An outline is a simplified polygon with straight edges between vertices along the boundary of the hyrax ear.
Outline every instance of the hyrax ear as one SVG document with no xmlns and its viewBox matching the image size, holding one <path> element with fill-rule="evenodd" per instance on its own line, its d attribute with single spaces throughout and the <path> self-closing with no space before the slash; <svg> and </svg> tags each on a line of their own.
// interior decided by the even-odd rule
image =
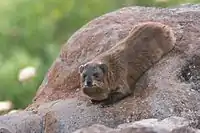
<svg viewBox="0 0 200 133">
<path fill-rule="evenodd" d="M 103 63 L 99 65 L 99 66 L 105 74 L 106 73 L 108 72 L 108 66 L 105 64 Z"/>
<path fill-rule="evenodd" d="M 84 69 L 85 65 L 80 65 L 79 68 L 79 73 L 82 73 Z"/>
</svg>

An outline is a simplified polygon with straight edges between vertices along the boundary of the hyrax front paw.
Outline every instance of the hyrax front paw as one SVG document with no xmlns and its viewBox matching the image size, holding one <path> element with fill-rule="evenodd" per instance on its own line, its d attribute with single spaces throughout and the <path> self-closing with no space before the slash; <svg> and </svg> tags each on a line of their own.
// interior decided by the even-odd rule
<svg viewBox="0 0 200 133">
<path fill-rule="evenodd" d="M 104 100 L 102 103 L 102 105 L 106 106 L 104 105 L 110 105 L 116 103 L 117 103 L 127 97 L 131 95 L 132 93 L 132 92 L 128 90 L 129 91 L 121 92 L 121 90 L 118 90 L 118 91 L 110 93 L 108 97 L 108 99 Z"/>
<path fill-rule="evenodd" d="M 91 103 L 97 105 L 95 104 L 99 104 L 103 101 L 99 101 L 97 100 L 91 99 L 91 101 L 90 99 Z"/>
</svg>

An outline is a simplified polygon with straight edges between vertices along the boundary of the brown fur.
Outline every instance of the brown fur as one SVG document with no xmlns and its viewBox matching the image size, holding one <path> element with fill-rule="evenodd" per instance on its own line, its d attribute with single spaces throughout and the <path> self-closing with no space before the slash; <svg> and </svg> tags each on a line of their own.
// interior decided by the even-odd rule
<svg viewBox="0 0 200 133">
<path fill-rule="evenodd" d="M 173 49 L 175 43 L 175 39 L 174 34 L 169 26 L 162 24 L 158 22 L 144 22 L 137 25 L 131 30 L 129 34 L 126 38 L 122 40 L 116 45 L 109 50 L 103 53 L 91 61 L 85 64 L 80 66 L 81 80 L 81 85 L 83 92 L 94 100 L 100 101 L 103 100 L 109 101 L 109 103 L 113 103 L 118 101 L 122 99 L 131 94 L 136 82 L 143 74 L 146 71 L 153 65 L 157 62 L 166 54 Z M 84 78 L 92 82 L 91 86 L 85 86 L 86 81 Z M 98 75 L 98 80 L 94 77 L 94 73 Z M 82 76 L 85 75 L 85 77 Z"/>
</svg>

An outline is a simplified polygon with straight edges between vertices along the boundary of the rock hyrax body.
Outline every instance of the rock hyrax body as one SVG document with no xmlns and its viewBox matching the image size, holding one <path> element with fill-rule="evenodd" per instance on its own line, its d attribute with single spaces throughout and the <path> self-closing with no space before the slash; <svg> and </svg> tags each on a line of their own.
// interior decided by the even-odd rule
<svg viewBox="0 0 200 133">
<path fill-rule="evenodd" d="M 79 69 L 81 80 L 81 86 L 83 93 L 90 97 L 94 101 L 104 101 L 103 104 L 110 104 L 121 100 L 127 96 L 131 94 L 136 82 L 143 74 L 146 71 L 154 64 L 160 60 L 163 56 L 173 49 L 176 41 L 174 34 L 171 28 L 168 26 L 158 22 L 143 22 L 135 26 L 130 32 L 128 36 L 113 47 L 107 51 L 101 54 L 92 60 L 83 65 L 80 66 Z"/>
</svg>

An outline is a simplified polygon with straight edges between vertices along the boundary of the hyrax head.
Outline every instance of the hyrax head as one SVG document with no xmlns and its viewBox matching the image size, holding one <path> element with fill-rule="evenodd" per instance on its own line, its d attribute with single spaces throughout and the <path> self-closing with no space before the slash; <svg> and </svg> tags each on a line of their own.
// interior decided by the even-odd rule
<svg viewBox="0 0 200 133">
<path fill-rule="evenodd" d="M 91 98 L 95 100 L 103 100 L 107 98 L 109 93 L 109 89 L 107 84 L 106 83 L 108 82 L 105 82 L 106 76 L 108 72 L 108 68 L 106 64 L 100 63 L 87 63 L 85 64 L 80 66 L 79 69 L 81 86 L 83 93 L 90 97 Z"/>
</svg>

